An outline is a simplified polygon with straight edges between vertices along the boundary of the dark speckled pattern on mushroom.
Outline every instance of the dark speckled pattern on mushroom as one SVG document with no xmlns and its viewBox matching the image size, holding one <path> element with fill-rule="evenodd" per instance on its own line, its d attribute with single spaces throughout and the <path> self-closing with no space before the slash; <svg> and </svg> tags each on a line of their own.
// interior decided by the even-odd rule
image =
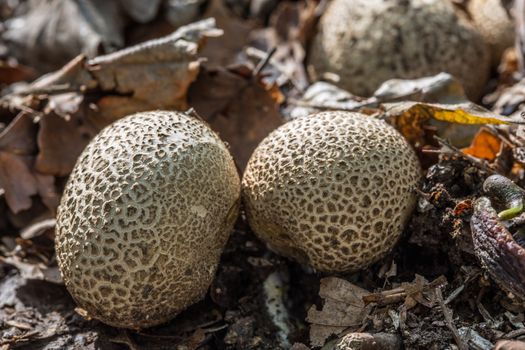
<svg viewBox="0 0 525 350">
<path fill-rule="evenodd" d="M 443 71 L 456 76 L 465 86 L 467 94 L 474 99 L 479 98 L 488 78 L 490 62 L 489 52 L 480 34 L 465 20 L 458 17 L 451 4 L 445 0 L 333 0 L 322 17 L 309 52 L 309 63 L 318 77 L 327 72 L 337 73 L 340 77 L 339 86 L 357 95 L 367 96 L 373 93 L 384 81 L 394 78 L 410 79 L 433 75 Z"/>
<path fill-rule="evenodd" d="M 169 320 L 182 310 L 203 297 L 212 280 L 223 248 L 237 215 L 240 192 L 240 182 L 234 162 L 225 145 L 209 127 L 200 121 L 183 113 L 157 111 L 135 114 L 116 122 L 97 135 L 80 156 L 67 184 L 58 212 L 56 236 L 57 259 L 67 288 L 81 307 L 93 317 L 116 327 L 139 328 L 155 325 Z"/>
<path fill-rule="evenodd" d="M 359 270 L 378 260 L 393 247 L 400 235 L 415 205 L 415 191 L 421 172 L 418 160 L 410 146 L 395 129 L 382 121 L 356 113 L 344 112 L 324 112 L 315 115 L 299 118 L 282 126 L 269 135 L 256 149 L 249 162 L 243 178 L 243 197 L 250 226 L 258 236 L 269 244 L 276 252 L 310 265 L 319 271 L 340 272 Z"/>
</svg>

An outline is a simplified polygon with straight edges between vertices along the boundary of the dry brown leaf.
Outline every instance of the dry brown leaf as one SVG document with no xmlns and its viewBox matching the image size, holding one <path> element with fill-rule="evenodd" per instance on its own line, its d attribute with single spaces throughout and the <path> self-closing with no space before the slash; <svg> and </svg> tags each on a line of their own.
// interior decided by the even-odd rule
<svg viewBox="0 0 525 350">
<path fill-rule="evenodd" d="M 126 100 L 137 100 L 149 109 L 164 108 L 186 109 L 185 98 L 189 84 L 196 78 L 199 68 L 199 63 L 193 53 L 188 52 L 186 57 L 180 57 L 182 53 L 177 53 L 178 57 L 169 57 L 166 62 L 153 61 L 159 57 L 152 56 L 151 60 L 143 62 L 137 61 L 119 60 L 100 67 L 90 69 L 104 91 L 113 91 L 120 95 L 128 95 L 132 97 Z M 181 62 L 173 62 L 177 58 L 182 58 Z M 170 78 L 177 77 L 177 79 Z"/>
<path fill-rule="evenodd" d="M 65 176 L 71 171 L 79 154 L 92 137 L 102 128 L 119 118 L 131 113 L 156 108 L 170 109 L 185 108 L 188 87 L 197 75 L 200 63 L 198 51 L 205 37 L 221 35 L 212 18 L 184 26 L 167 36 L 136 45 L 109 55 L 100 56 L 88 61 L 82 56 L 78 56 L 58 71 L 42 77 L 30 85 L 0 98 L 0 105 L 7 111 L 24 111 L 23 117 L 16 118 L 0 135 L 0 187 L 5 193 L 6 202 L 14 214 L 31 207 L 32 203 L 31 197 L 38 194 L 43 202 L 53 213 L 59 203 L 53 176 Z M 39 120 L 38 127 L 32 120 Z"/>
<path fill-rule="evenodd" d="M 248 43 L 249 33 L 255 26 L 253 22 L 241 19 L 230 12 L 222 0 L 210 0 L 207 9 L 202 18 L 207 18 L 212 17 L 216 19 L 217 23 L 217 27 L 224 30 L 224 34 L 221 38 L 210 39 L 200 54 L 207 59 L 209 67 L 218 67 L 227 66 L 235 62 L 236 56 L 241 52 L 243 47 Z"/>
<path fill-rule="evenodd" d="M 502 142 L 500 139 L 486 128 L 481 128 L 477 134 L 469 147 L 461 149 L 465 153 L 471 155 L 475 157 L 485 159 L 489 161 L 493 161 L 501 150 Z"/>
<path fill-rule="evenodd" d="M 319 296 L 324 299 L 324 304 L 322 310 L 317 310 L 315 305 L 308 310 L 307 321 L 311 324 L 310 329 L 310 340 L 312 346 L 322 346 L 330 335 L 338 335 L 343 331 L 351 327 L 359 328 L 370 312 L 371 307 L 365 306 L 362 297 L 370 293 L 369 292 L 345 280 L 334 277 L 328 277 L 321 280 Z"/>
<path fill-rule="evenodd" d="M 423 276 L 416 274 L 413 282 L 404 282 L 398 287 L 388 290 L 384 290 L 380 292 L 364 295 L 362 299 L 366 305 L 373 303 L 377 304 L 381 306 L 402 302 L 405 311 L 410 309 L 418 304 L 421 304 L 430 308 L 437 302 L 435 298 L 434 291 L 437 288 L 446 284 L 447 280 L 444 276 L 440 276 L 431 282 L 429 283 Z"/>
<path fill-rule="evenodd" d="M 21 81 L 25 81 L 34 79 L 36 74 L 34 70 L 28 67 L 22 65 L 16 64 L 12 64 L 6 63 L 0 60 L 0 84 L 10 84 Z"/>
<path fill-rule="evenodd" d="M 494 345 L 494 350 L 525 350 L 525 342 L 520 341 L 516 340 L 500 340 Z"/>
<path fill-rule="evenodd" d="M 22 210 L 30 208 L 32 203 L 31 196 L 38 194 L 38 189 L 35 177 L 32 174 L 30 170 L 30 164 L 32 160 L 32 157 L 14 155 L 14 154 L 0 151 L 0 187 L 4 189 L 6 201 L 11 210 L 15 213 L 19 212 Z"/>
<path fill-rule="evenodd" d="M 115 120 L 130 113 L 152 109 L 187 109 L 186 96 L 189 85 L 196 79 L 201 62 L 197 56 L 199 49 L 206 38 L 220 36 L 223 31 L 216 29 L 214 19 L 208 19 L 182 27 L 170 35 L 131 47 L 112 54 L 95 58 L 87 62 L 87 69 L 105 93 L 96 111 L 103 119 Z"/>
<path fill-rule="evenodd" d="M 97 129 L 86 126 L 81 115 L 77 114 L 71 116 L 68 121 L 54 113 L 50 113 L 43 116 L 39 122 L 40 127 L 37 139 L 39 148 L 39 152 L 36 159 L 35 169 L 44 174 L 50 174 L 58 176 L 65 176 L 70 173 L 75 163 L 78 156 L 93 136 L 97 133 Z"/>
<path fill-rule="evenodd" d="M 56 210 L 58 207 L 60 199 L 60 195 L 57 190 L 55 183 L 55 177 L 50 175 L 45 175 L 35 171 L 33 174 L 35 177 L 37 184 L 38 193 L 43 204 L 50 210 L 52 215 L 56 215 Z"/>
<path fill-rule="evenodd" d="M 36 150 L 36 143 L 35 139 L 36 131 L 36 127 L 29 115 L 25 113 L 21 113 L 13 119 L 7 128 L 3 129 L 0 135 L 0 150 L 18 155 L 32 155 Z"/>
<path fill-rule="evenodd" d="M 31 196 L 38 194 L 38 186 L 37 181 L 31 170 L 33 159 L 32 155 L 35 150 L 36 146 L 34 142 L 36 127 L 29 116 L 25 114 L 19 114 L 11 123 L 0 135 L 0 188 L 4 189 L 6 201 L 10 209 L 15 213 L 30 207 L 32 202 Z"/>
<path fill-rule="evenodd" d="M 278 110 L 278 103 L 272 98 L 276 94 L 267 89 L 255 79 L 247 78 L 229 70 L 221 69 L 214 70 L 203 70 L 196 81 L 191 87 L 189 91 L 188 101 L 202 118 L 209 123 L 214 130 L 220 134 L 221 138 L 228 143 L 239 168 L 244 169 L 253 151 L 260 141 L 283 122 Z"/>
</svg>

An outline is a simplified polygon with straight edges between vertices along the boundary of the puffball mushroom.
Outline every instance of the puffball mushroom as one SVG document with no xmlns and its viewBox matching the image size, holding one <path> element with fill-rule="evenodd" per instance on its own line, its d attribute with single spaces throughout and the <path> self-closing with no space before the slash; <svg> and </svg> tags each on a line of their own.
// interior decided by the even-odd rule
<svg viewBox="0 0 525 350">
<path fill-rule="evenodd" d="M 326 73 L 336 73 L 339 77 L 338 86 L 355 94 L 363 96 L 371 95 L 384 81 L 395 78 L 408 79 L 419 78 L 445 72 L 452 74 L 462 82 L 469 97 L 473 99 L 479 98 L 489 75 L 490 65 L 490 56 L 486 45 L 478 31 L 466 20 L 457 15 L 451 3 L 443 0 L 333 0 L 328 6 L 320 21 L 317 32 L 310 47 L 308 61 L 309 69 L 313 74 L 314 80 L 320 78 Z"/>
<path fill-rule="evenodd" d="M 254 232 L 276 252 L 325 272 L 348 272 L 362 269 L 384 256 L 396 243 L 414 207 L 416 199 L 415 189 L 419 182 L 421 170 L 416 154 L 400 133 L 383 121 L 357 113 L 333 111 L 298 118 L 278 128 L 263 140 L 254 152 L 248 164 L 242 180 L 242 194 L 248 221 Z"/>
<path fill-rule="evenodd" d="M 172 318 L 179 312 L 203 297 L 213 279 L 221 253 L 238 214 L 240 191 L 240 180 L 233 160 L 226 146 L 206 124 L 187 114 L 167 111 L 155 111 L 135 114 L 113 123 L 96 136 L 81 154 L 68 181 L 58 210 L 56 236 L 57 259 L 66 287 L 78 304 L 92 317 L 112 326 L 136 329 L 160 324 Z"/>
<path fill-rule="evenodd" d="M 468 10 L 474 24 L 483 37 L 485 41 L 490 47 L 491 60 L 493 65 L 498 65 L 502 55 L 506 49 L 514 45 L 515 35 L 515 26 L 511 15 L 510 6 L 511 2 L 507 0 L 470 0 L 468 3 Z"/>
</svg>

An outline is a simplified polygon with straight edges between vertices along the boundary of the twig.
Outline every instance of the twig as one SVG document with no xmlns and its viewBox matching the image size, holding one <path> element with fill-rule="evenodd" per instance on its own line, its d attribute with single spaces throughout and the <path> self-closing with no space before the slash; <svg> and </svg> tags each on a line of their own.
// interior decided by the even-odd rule
<svg viewBox="0 0 525 350">
<path fill-rule="evenodd" d="M 50 95 L 66 93 L 73 92 L 78 92 L 80 93 L 85 91 L 86 87 L 83 85 L 78 87 L 74 87 L 67 83 L 62 84 L 51 85 L 43 87 L 33 88 L 30 87 L 26 90 L 19 91 L 5 96 L 6 99 L 10 96 L 18 96 L 39 95 Z"/>
<path fill-rule="evenodd" d="M 285 82 L 289 81 L 299 92 L 304 93 L 304 88 L 300 86 L 305 85 L 298 82 L 288 71 L 281 63 L 277 61 L 272 57 L 269 61 L 269 65 L 270 64 L 286 79 Z M 246 47 L 246 55 L 260 60 L 264 60 L 267 56 L 267 53 L 263 51 L 253 47 Z"/>
<path fill-rule="evenodd" d="M 451 293 L 444 302 L 445 305 L 447 305 L 451 302 L 464 290 L 465 286 L 466 285 L 462 284 Z"/>
<path fill-rule="evenodd" d="M 521 336 L 525 335 L 525 328 L 520 328 L 507 333 L 500 338 L 507 339 L 515 339 Z"/>
<path fill-rule="evenodd" d="M 440 306 L 444 316 L 447 326 L 452 333 L 455 341 L 457 345 L 460 350 L 468 350 L 467 346 L 462 340 L 459 334 L 457 329 L 453 323 L 452 312 L 444 303 L 443 296 L 440 288 L 436 288 L 435 290 L 438 302 Z"/>
<path fill-rule="evenodd" d="M 488 167 L 485 162 L 480 160 L 477 158 L 465 153 L 456 147 L 452 145 L 445 140 L 435 135 L 434 138 L 438 142 L 441 147 L 447 150 L 439 149 L 441 150 L 423 150 L 424 153 L 429 153 L 450 154 L 455 155 L 463 158 L 469 161 L 482 170 L 488 173 L 489 175 L 496 174 L 496 172 Z"/>
<path fill-rule="evenodd" d="M 275 53 L 277 49 L 277 47 L 273 47 L 266 55 L 266 56 L 263 60 L 262 59 L 254 70 L 252 76 L 255 78 L 259 76 L 261 72 L 266 66 L 269 62 L 271 58 Z"/>
<path fill-rule="evenodd" d="M 444 302 L 446 306 L 447 305 L 453 301 L 465 288 L 473 279 L 481 274 L 481 273 L 482 272 L 478 271 L 472 274 L 469 274 L 464 282 L 449 295 Z"/>
<path fill-rule="evenodd" d="M 373 293 L 363 296 L 362 299 L 365 304 L 366 305 L 370 303 L 376 303 L 381 306 L 395 303 L 404 300 L 408 295 L 412 295 L 416 293 L 422 292 L 426 292 L 433 289 L 437 288 L 447 283 L 447 279 L 443 276 L 439 276 L 439 277 L 427 284 L 417 289 L 408 288 L 404 286 L 381 292 L 377 293 Z"/>
</svg>

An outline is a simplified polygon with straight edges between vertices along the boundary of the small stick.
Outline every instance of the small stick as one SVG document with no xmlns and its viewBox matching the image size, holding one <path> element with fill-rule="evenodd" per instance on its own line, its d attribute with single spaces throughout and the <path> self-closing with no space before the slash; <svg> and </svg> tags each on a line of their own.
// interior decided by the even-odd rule
<svg viewBox="0 0 525 350">
<path fill-rule="evenodd" d="M 252 73 L 252 75 L 254 78 L 259 76 L 261 72 L 266 66 L 269 62 L 271 58 L 275 53 L 277 49 L 277 47 L 273 47 L 266 55 L 266 57 L 261 61 L 259 63 Z"/>
<path fill-rule="evenodd" d="M 462 341 L 457 329 L 453 323 L 452 315 L 452 311 L 446 306 L 444 302 L 442 293 L 439 287 L 435 289 L 438 302 L 440 306 L 444 316 L 447 326 L 452 333 L 455 341 L 457 345 L 460 350 L 469 350 L 465 343 Z"/>
</svg>

